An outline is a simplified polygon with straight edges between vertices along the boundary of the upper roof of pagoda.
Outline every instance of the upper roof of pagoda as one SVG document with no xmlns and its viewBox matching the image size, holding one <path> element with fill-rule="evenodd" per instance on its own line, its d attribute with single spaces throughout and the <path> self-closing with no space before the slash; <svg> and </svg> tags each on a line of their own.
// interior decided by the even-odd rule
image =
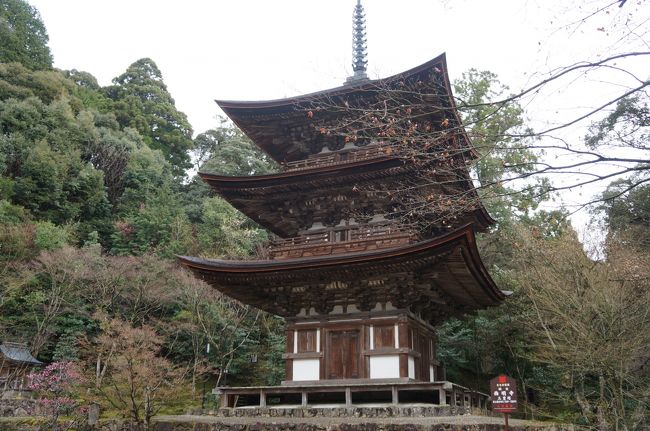
<svg viewBox="0 0 650 431">
<path fill-rule="evenodd" d="M 288 98 L 262 101 L 244 101 L 216 100 L 219 106 L 246 135 L 259 147 L 277 161 L 283 163 L 304 159 L 320 150 L 314 146 L 320 144 L 321 148 L 327 144 L 314 125 L 313 116 L 319 115 L 321 121 L 335 123 L 346 112 L 341 108 L 349 98 L 373 99 L 382 91 L 404 81 L 436 81 L 435 94 L 428 94 L 431 104 L 432 112 L 436 111 L 460 132 L 457 134 L 463 138 L 463 148 L 472 148 L 463 129 L 452 94 L 447 68 L 445 53 L 421 65 L 401 73 L 383 79 L 352 81 L 343 86 L 308 94 Z M 311 109 L 325 109 L 316 113 Z M 327 109 L 335 105 L 337 109 Z"/>
</svg>

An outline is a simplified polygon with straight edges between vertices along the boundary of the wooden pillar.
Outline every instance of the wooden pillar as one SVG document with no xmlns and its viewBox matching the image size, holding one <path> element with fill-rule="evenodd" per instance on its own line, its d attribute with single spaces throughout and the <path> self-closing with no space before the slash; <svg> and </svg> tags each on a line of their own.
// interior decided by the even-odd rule
<svg viewBox="0 0 650 431">
<path fill-rule="evenodd" d="M 395 325 L 397 330 L 396 339 L 397 339 L 396 348 L 408 348 L 410 339 L 409 328 L 406 321 L 401 321 Z M 408 353 L 403 353 L 399 355 L 400 374 L 399 372 L 400 378 L 408 378 Z"/>
<path fill-rule="evenodd" d="M 446 400 L 446 393 L 445 389 L 441 388 L 439 390 L 439 405 L 447 405 Z"/>
<path fill-rule="evenodd" d="M 326 379 L 326 355 L 325 350 L 326 342 L 325 338 L 328 333 L 320 326 L 317 330 L 319 335 L 317 340 L 318 344 L 318 350 L 321 354 L 319 358 L 319 379 L 322 380 Z"/>
<path fill-rule="evenodd" d="M 266 407 L 266 395 L 263 389 L 260 389 L 260 407 Z"/>
<path fill-rule="evenodd" d="M 228 408 L 229 406 L 228 400 L 229 394 L 228 396 L 227 392 L 221 392 L 220 397 L 220 408 Z"/>
<path fill-rule="evenodd" d="M 304 390 L 301 394 L 301 404 L 303 407 L 307 406 L 308 402 L 308 397 L 307 392 L 304 392 Z"/>
<path fill-rule="evenodd" d="M 399 399 L 397 387 L 396 386 L 392 386 L 391 388 L 392 398 L 392 404 L 398 405 L 397 404 L 399 403 Z"/>
<path fill-rule="evenodd" d="M 285 353 L 294 353 L 294 328 L 288 328 L 286 335 L 286 346 Z M 287 381 L 293 380 L 293 359 L 288 357 L 285 361 L 285 377 Z"/>
<path fill-rule="evenodd" d="M 402 348 L 406 348 L 410 347 L 410 339 L 409 328 L 406 322 L 399 322 L 397 325 L 399 333 L 398 336 L 398 347 Z"/>
<path fill-rule="evenodd" d="M 345 392 L 345 402 L 346 406 L 351 406 L 352 404 L 351 388 L 350 387 L 346 387 Z"/>
<path fill-rule="evenodd" d="M 402 354 L 399 354 L 399 374 L 400 378 L 408 378 L 408 354 L 404 353 L 400 353 Z"/>
<path fill-rule="evenodd" d="M 287 381 L 293 380 L 293 359 L 287 358 L 289 359 L 285 359 L 285 377 Z"/>
</svg>

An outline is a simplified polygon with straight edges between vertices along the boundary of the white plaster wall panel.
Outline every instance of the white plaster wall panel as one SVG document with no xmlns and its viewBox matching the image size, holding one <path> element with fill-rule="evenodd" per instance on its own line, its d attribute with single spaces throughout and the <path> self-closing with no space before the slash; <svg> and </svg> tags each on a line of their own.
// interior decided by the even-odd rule
<svg viewBox="0 0 650 431">
<path fill-rule="evenodd" d="M 431 365 L 429 366 L 430 376 L 430 382 L 434 382 L 435 380 L 435 371 L 433 366 Z"/>
<path fill-rule="evenodd" d="M 408 360 L 408 377 L 412 379 L 415 379 L 415 362 L 413 357 L 409 355 Z"/>
<path fill-rule="evenodd" d="M 320 368 L 319 359 L 293 359 L 293 380 L 298 381 L 319 380 L 320 376 Z"/>
<path fill-rule="evenodd" d="M 370 356 L 370 378 L 399 378 L 399 355 L 383 355 L 381 356 Z"/>
</svg>

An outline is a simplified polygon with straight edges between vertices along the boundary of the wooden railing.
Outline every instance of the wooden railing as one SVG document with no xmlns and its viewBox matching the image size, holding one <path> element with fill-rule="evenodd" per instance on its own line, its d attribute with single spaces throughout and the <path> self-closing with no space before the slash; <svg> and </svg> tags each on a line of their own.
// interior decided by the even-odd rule
<svg viewBox="0 0 650 431">
<path fill-rule="evenodd" d="M 268 245 L 268 254 L 271 259 L 283 259 L 313 256 L 321 256 L 335 254 L 375 250 L 395 247 L 408 244 L 417 239 L 417 234 L 413 227 L 390 222 L 388 223 L 379 223 L 337 228 L 315 232 L 294 237 L 270 241 Z"/>
<path fill-rule="evenodd" d="M 333 152 L 311 156 L 306 159 L 293 161 L 284 163 L 283 166 L 286 171 L 292 171 L 308 169 L 318 167 L 337 165 L 386 156 L 392 154 L 392 148 L 386 145 L 382 146 L 376 145 L 355 149 L 353 149 Z"/>
</svg>

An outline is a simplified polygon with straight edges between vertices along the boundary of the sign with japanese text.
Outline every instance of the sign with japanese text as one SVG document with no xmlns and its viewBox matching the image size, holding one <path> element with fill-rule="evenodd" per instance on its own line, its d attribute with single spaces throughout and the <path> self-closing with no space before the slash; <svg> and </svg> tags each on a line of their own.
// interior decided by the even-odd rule
<svg viewBox="0 0 650 431">
<path fill-rule="evenodd" d="M 490 392 L 493 411 L 507 413 L 517 411 L 517 392 L 515 379 L 509 377 L 501 374 L 500 376 L 496 377 L 490 381 Z"/>
</svg>

